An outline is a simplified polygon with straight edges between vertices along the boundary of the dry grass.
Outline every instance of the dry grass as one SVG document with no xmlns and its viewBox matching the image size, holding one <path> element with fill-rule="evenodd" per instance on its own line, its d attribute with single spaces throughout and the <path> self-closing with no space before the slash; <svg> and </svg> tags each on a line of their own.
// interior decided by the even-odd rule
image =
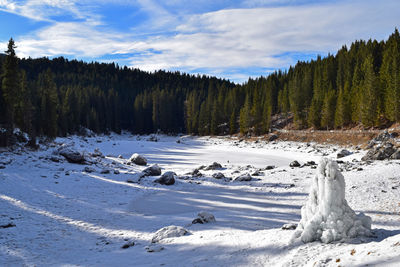
<svg viewBox="0 0 400 267">
<path fill-rule="evenodd" d="M 314 142 L 322 144 L 334 144 L 344 146 L 354 146 L 358 145 L 361 146 L 365 145 L 368 141 L 377 136 L 381 131 L 377 130 L 362 131 L 362 130 L 357 131 L 357 130 L 331 131 L 320 131 L 306 130 L 302 131 L 298 130 L 292 130 L 288 131 L 280 131 L 276 133 L 279 137 L 279 140 L 291 141 L 306 142 Z"/>
</svg>

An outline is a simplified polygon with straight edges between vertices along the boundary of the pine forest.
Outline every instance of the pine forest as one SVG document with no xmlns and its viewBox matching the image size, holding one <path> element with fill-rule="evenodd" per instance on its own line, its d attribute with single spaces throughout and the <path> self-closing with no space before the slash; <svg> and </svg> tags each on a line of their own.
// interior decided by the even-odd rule
<svg viewBox="0 0 400 267">
<path fill-rule="evenodd" d="M 328 130 L 361 125 L 366 128 L 384 125 L 400 121 L 400 36 L 397 28 L 386 41 L 364 40 L 354 41 L 349 47 L 343 46 L 336 54 L 317 58 L 307 62 L 300 62 L 286 70 L 276 71 L 264 77 L 249 80 L 243 84 L 236 84 L 229 81 L 207 76 L 196 76 L 178 72 L 159 71 L 151 73 L 107 63 L 88 63 L 62 58 L 19 59 L 15 52 L 16 44 L 11 38 L 5 52 L 0 58 L 1 69 L 0 118 L 0 146 L 10 145 L 13 128 L 19 128 L 30 135 L 30 144 L 35 144 L 37 136 L 55 137 L 78 133 L 85 127 L 97 133 L 129 131 L 139 134 L 158 132 L 171 133 L 186 133 L 196 135 L 220 135 L 237 133 L 259 135 L 267 133 L 271 130 L 271 117 L 277 114 L 292 116 L 297 129 L 310 128 Z"/>
</svg>

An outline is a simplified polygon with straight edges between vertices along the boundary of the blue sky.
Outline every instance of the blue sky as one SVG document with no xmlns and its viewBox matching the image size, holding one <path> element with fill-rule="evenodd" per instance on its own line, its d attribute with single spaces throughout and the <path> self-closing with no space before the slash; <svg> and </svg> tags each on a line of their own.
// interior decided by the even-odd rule
<svg viewBox="0 0 400 267">
<path fill-rule="evenodd" d="M 400 0 L 357 0 L 353 1 L 313 0 L 247 0 L 237 1 L 215 0 L 173 0 L 167 1 L 145 0 L 42 0 L 26 0 L 22 1 L 0 0 L 0 44 L 5 50 L 8 39 L 12 36 L 17 42 L 17 56 L 22 57 L 53 57 L 62 56 L 90 61 L 115 62 L 122 66 L 136 67 L 148 71 L 163 69 L 211 75 L 229 79 L 236 82 L 246 81 L 250 77 L 264 76 L 274 70 L 284 69 L 300 60 L 308 60 L 314 58 L 319 54 L 335 53 L 344 44 L 349 44 L 357 39 L 386 39 L 400 24 Z"/>
</svg>

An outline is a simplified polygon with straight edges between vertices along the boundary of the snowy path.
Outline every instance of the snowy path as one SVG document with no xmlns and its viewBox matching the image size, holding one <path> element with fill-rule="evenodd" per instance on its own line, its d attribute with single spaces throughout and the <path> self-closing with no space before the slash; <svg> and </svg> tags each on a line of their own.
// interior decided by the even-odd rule
<svg viewBox="0 0 400 267">
<path fill-rule="evenodd" d="M 352 266 L 369 264 L 386 266 L 390 264 L 396 267 L 400 262 L 400 166 L 397 162 L 382 162 L 362 166 L 363 170 L 356 171 L 361 166 L 359 162 L 354 164 L 354 170 L 343 172 L 347 184 L 346 197 L 351 207 L 372 217 L 374 231 L 377 237 L 370 239 L 356 239 L 351 242 L 328 244 L 317 243 L 288 245 L 292 232 L 279 229 L 284 223 L 297 223 L 300 218 L 300 207 L 305 203 L 311 178 L 315 171 L 309 167 L 289 169 L 288 164 L 295 159 L 303 163 L 312 160 L 317 161 L 323 152 L 335 157 L 334 149 L 329 147 L 316 149 L 306 144 L 282 143 L 278 144 L 250 143 L 218 139 L 162 137 L 159 142 L 151 142 L 126 135 L 118 136 L 109 137 L 57 139 L 57 142 L 72 143 L 82 151 L 92 152 L 97 146 L 107 157 L 95 166 L 97 172 L 87 173 L 82 171 L 85 166 L 63 162 L 58 163 L 47 160 L 54 148 L 35 152 L 4 152 L 0 154 L 0 163 L 12 159 L 0 173 L 0 226 L 12 222 L 16 227 L 0 228 L 0 266 L 61 266 L 65 265 L 102 266 L 277 266 Z M 152 182 L 155 178 L 144 178 L 139 184 L 125 182 L 145 167 L 125 165 L 118 155 L 128 158 L 134 152 L 146 155 L 150 164 L 157 163 L 166 171 L 171 170 L 181 176 L 201 165 L 208 165 L 215 161 L 222 163 L 225 176 L 233 178 L 241 174 L 271 165 L 278 166 L 251 182 L 228 182 L 211 178 L 213 171 L 201 171 L 206 177 L 178 181 L 173 186 L 161 186 Z M 146 249 L 155 231 L 167 225 L 185 226 L 192 234 L 186 236 L 164 240 L 160 243 L 165 249 L 160 252 L 148 253 Z M 213 213 L 217 219 L 215 223 L 189 225 L 201 210 Z M 99 174 L 103 167 L 120 170 L 121 174 Z M 135 246 L 124 250 L 120 247 L 128 241 L 135 241 Z M 357 153 L 344 160 L 360 159 L 363 153 Z"/>
</svg>

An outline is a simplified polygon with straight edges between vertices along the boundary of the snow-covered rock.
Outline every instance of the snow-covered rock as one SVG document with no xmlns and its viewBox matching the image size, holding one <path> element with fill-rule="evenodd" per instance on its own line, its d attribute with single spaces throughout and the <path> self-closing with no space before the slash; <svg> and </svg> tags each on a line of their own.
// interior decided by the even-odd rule
<svg viewBox="0 0 400 267">
<path fill-rule="evenodd" d="M 96 169 L 92 167 L 88 166 L 86 166 L 83 170 L 84 172 L 89 173 L 96 172 Z"/>
<path fill-rule="evenodd" d="M 153 165 L 145 169 L 143 172 L 146 176 L 157 176 L 161 175 L 161 168 L 156 164 Z"/>
<path fill-rule="evenodd" d="M 171 225 L 171 226 L 164 227 L 158 230 L 154 235 L 151 241 L 152 243 L 156 243 L 166 238 L 170 238 L 183 236 L 190 233 L 189 232 L 189 231 L 182 227 L 178 226 Z"/>
<path fill-rule="evenodd" d="M 147 165 L 147 159 L 141 155 L 140 155 L 136 153 L 134 154 L 130 157 L 129 161 L 137 165 L 139 165 L 143 166 Z"/>
<path fill-rule="evenodd" d="M 338 153 L 337 154 L 337 158 L 342 158 L 348 156 L 352 154 L 353 153 L 345 149 L 343 149 Z"/>
<path fill-rule="evenodd" d="M 110 170 L 108 169 L 102 169 L 100 173 L 103 174 L 109 174 L 110 172 Z"/>
<path fill-rule="evenodd" d="M 203 211 L 199 213 L 198 212 L 198 217 L 192 221 L 192 224 L 200 223 L 201 224 L 213 222 L 216 222 L 215 216 L 212 214 L 208 212 Z"/>
<path fill-rule="evenodd" d="M 235 181 L 251 181 L 252 179 L 251 175 L 247 173 L 245 174 L 243 174 L 235 178 Z"/>
<path fill-rule="evenodd" d="M 213 170 L 222 169 L 222 165 L 216 162 L 214 162 L 214 163 L 206 167 L 205 170 Z"/>
<path fill-rule="evenodd" d="M 91 153 L 91 156 L 94 157 L 99 157 L 104 158 L 104 156 L 102 152 L 101 152 L 99 148 L 95 148 L 93 153 Z"/>
<path fill-rule="evenodd" d="M 159 140 L 159 139 L 156 135 L 152 135 L 150 136 L 145 140 L 153 142 L 158 142 Z"/>
<path fill-rule="evenodd" d="M 225 178 L 225 175 L 223 173 L 219 172 L 215 173 L 211 176 L 216 179 L 221 179 Z"/>
<path fill-rule="evenodd" d="M 164 248 L 164 247 L 160 245 L 150 244 L 152 245 L 148 246 L 145 247 L 146 251 L 150 253 L 155 252 L 159 252 L 165 249 Z"/>
<path fill-rule="evenodd" d="M 63 156 L 68 162 L 73 163 L 83 163 L 85 160 L 84 155 L 80 152 L 69 147 L 65 147 L 67 148 L 62 148 L 59 150 L 59 154 Z"/>
<path fill-rule="evenodd" d="M 323 158 L 318 166 L 316 175 L 313 178 L 311 190 L 306 205 L 301 208 L 301 220 L 295 233 L 293 239 L 300 238 L 304 243 L 319 240 L 325 243 L 329 243 L 333 241 L 341 240 L 358 236 L 367 236 L 371 235 L 371 218 L 361 213 L 357 215 L 349 206 L 345 198 L 345 181 L 343 176 L 340 172 L 337 163 L 331 159 Z"/>
<path fill-rule="evenodd" d="M 291 223 L 287 223 L 289 224 L 285 224 L 280 228 L 283 230 L 295 230 L 297 228 L 297 224 Z"/>
<path fill-rule="evenodd" d="M 362 157 L 362 160 L 366 161 L 369 160 L 383 160 L 391 158 L 392 155 L 397 152 L 396 148 L 394 148 L 392 143 L 386 143 L 381 145 L 380 145 L 370 149 L 364 157 Z"/>
<path fill-rule="evenodd" d="M 154 181 L 154 182 L 159 183 L 165 185 L 173 185 L 175 183 L 175 179 L 176 173 L 171 171 L 167 171 L 169 172 L 166 172 L 159 178 Z"/>
<path fill-rule="evenodd" d="M 201 169 L 197 168 L 195 169 L 191 172 L 187 173 L 188 175 L 192 175 L 194 177 L 202 177 L 203 175 L 200 171 L 200 170 Z"/>
<path fill-rule="evenodd" d="M 291 167 L 300 167 L 301 166 L 300 163 L 296 160 L 292 162 L 288 165 Z"/>
</svg>

